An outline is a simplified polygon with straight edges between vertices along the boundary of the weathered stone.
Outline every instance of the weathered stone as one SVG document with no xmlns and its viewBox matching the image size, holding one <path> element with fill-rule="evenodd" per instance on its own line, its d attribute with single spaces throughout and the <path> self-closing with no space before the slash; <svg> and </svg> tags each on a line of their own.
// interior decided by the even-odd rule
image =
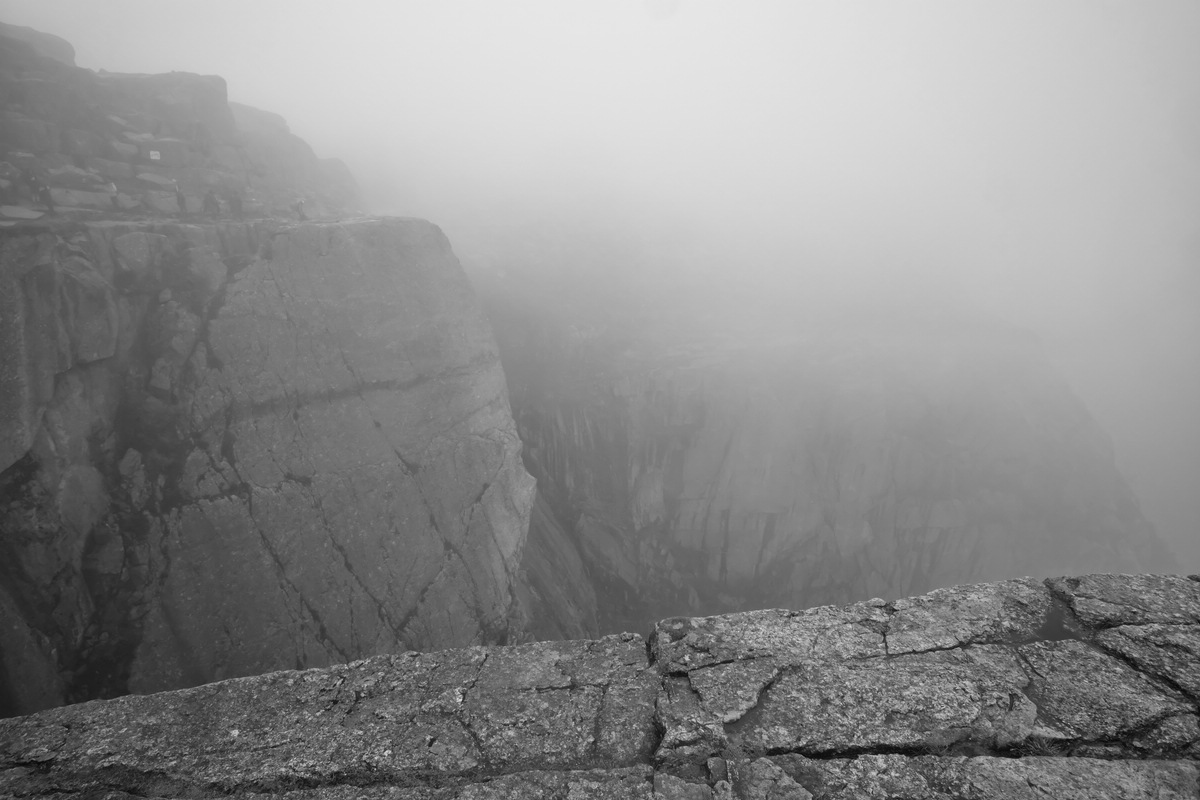
<svg viewBox="0 0 1200 800">
<path fill-rule="evenodd" d="M 1195 797 L 1199 789 L 1197 767 L 1190 762 L 1135 761 L 1112 761 L 1082 758 L 1033 757 L 1018 759 L 983 757 L 910 757 L 899 755 L 867 755 L 852 759 L 811 760 L 789 755 L 772 759 L 819 800 L 888 800 L 901 797 L 928 800 L 1039 800 L 1048 796 L 1068 800 L 1133 800 L 1138 797 L 1177 800 Z"/>
<path fill-rule="evenodd" d="M 1052 599 L 1044 584 L 1031 578 L 971 586 L 936 590 L 920 597 L 895 601 L 886 636 L 888 653 L 892 655 L 956 647 L 976 643 L 1001 643 L 1039 639 L 1039 631 L 1051 622 Z"/>
<path fill-rule="evenodd" d="M 655 800 L 712 800 L 713 794 L 707 785 L 686 781 L 674 775 L 667 773 L 655 773 L 653 783 Z"/>
<path fill-rule="evenodd" d="M 1037 642 L 1019 647 L 1018 652 L 1030 671 L 1030 695 L 1035 701 L 1042 716 L 1064 733 L 1080 739 L 1103 742 L 1127 739 L 1131 733 L 1169 716 L 1194 712 L 1194 706 L 1179 695 L 1159 687 L 1151 679 L 1118 660 L 1081 641 Z"/>
<path fill-rule="evenodd" d="M 747 800 L 810 800 L 813 796 L 807 789 L 800 785 L 769 759 L 761 758 L 747 763 L 739 763 L 732 766 L 735 776 L 734 787 L 738 797 Z"/>
<path fill-rule="evenodd" d="M 767 658 L 722 663 L 694 670 L 688 674 L 688 681 L 699 696 L 702 707 L 711 712 L 724 723 L 737 722 L 759 703 L 763 693 L 780 676 L 780 667 L 773 659 Z"/>
<path fill-rule="evenodd" d="M 1181 576 L 1167 575 L 1093 575 L 1079 578 L 1057 578 L 1047 582 L 1051 589 L 1069 603 L 1076 616 L 1086 625 L 1093 628 L 1103 628 L 1121 625 L 1154 623 L 1171 624 L 1200 624 L 1200 585 Z"/>
<path fill-rule="evenodd" d="M 749 752 L 802 752 L 808 754 L 834 754 L 884 748 L 940 748 L 966 740 L 991 748 L 1006 748 L 1033 735 L 1038 710 L 1021 691 L 1028 681 L 1008 648 L 986 645 L 962 650 L 914 654 L 894 658 L 836 663 L 815 662 L 784 671 L 765 692 L 758 706 L 729 729 L 732 741 Z"/>
<path fill-rule="evenodd" d="M 22 797 L 247 797 L 316 800 L 362 798 L 635 798 L 667 800 L 938 798 L 945 800 L 1030 798 L 1195 798 L 1200 791 L 1195 705 L 1172 697 L 1173 690 L 1080 640 L 1059 638 L 1045 625 L 1034 628 L 1034 642 L 976 644 L 977 635 L 998 631 L 981 598 L 1012 598 L 1012 585 L 966 587 L 894 604 L 929 611 L 935 629 L 957 629 L 943 612 L 956 604 L 965 610 L 964 645 L 901 655 L 864 655 L 800 645 L 787 665 L 786 630 L 806 640 L 812 632 L 775 612 L 693 620 L 698 650 L 732 640 L 725 653 L 758 641 L 776 653 L 684 668 L 677 641 L 669 665 L 655 664 L 643 640 L 635 636 L 376 657 L 341 666 L 231 680 L 189 690 L 76 705 L 0 722 L 0 795 Z M 816 610 L 829 629 L 858 625 L 885 605 Z M 1143 661 L 1156 669 L 1167 661 L 1147 655 L 1154 648 L 1176 652 L 1172 641 L 1153 635 L 1136 640 Z M 678 632 L 681 619 L 663 623 Z M 1135 584 L 1128 575 L 1110 582 Z"/>
<path fill-rule="evenodd" d="M 621 768 L 646 762 L 653 729 L 645 709 L 652 706 L 657 683 L 645 662 L 644 643 L 635 637 L 612 637 L 598 641 L 379 657 L 324 671 L 286 672 L 166 694 L 60 708 L 32 717 L 0 722 L 0 764 L 40 763 L 74 774 L 153 773 L 171 791 L 294 786 L 297 781 L 330 785 L 357 775 L 403 783 L 434 775 L 505 774 L 528 768 L 558 770 L 591 767 Z M 640 697 L 614 699 L 642 712 L 616 716 L 604 713 L 605 698 L 623 688 L 634 688 Z M 577 682 L 574 676 L 593 678 L 592 684 Z M 640 663 L 629 654 L 641 649 Z"/>
<path fill-rule="evenodd" d="M 701 618 L 676 618 L 663 621 L 656 625 L 651 641 L 658 662 L 665 671 L 684 671 L 717 663 L 753 658 L 772 657 L 780 664 L 795 664 L 812 657 L 861 658 L 886 654 L 883 633 L 890 615 L 884 601 L 870 601 L 842 607 L 826 606 L 798 612 L 775 610 L 748 612 L 744 614 Z"/>
<path fill-rule="evenodd" d="M 1193 702 L 1200 702 L 1200 625 L 1187 626 L 1148 624 L 1144 625 L 1127 625 L 1102 631 L 1096 635 L 1095 642 L 1103 648 L 1133 664 L 1138 670 L 1166 681 L 1190 697 Z"/>
</svg>

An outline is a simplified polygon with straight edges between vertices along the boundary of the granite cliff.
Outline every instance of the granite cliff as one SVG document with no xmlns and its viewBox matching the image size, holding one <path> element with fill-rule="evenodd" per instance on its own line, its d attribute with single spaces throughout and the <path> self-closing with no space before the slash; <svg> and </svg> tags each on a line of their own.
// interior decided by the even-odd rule
<svg viewBox="0 0 1200 800">
<path fill-rule="evenodd" d="M 0 642 L 4 712 L 13 713 L 86 698 L 185 686 L 273 669 L 340 662 L 374 653 L 505 641 L 517 620 L 512 591 L 528 524 L 533 482 L 522 468 L 503 375 L 490 331 L 445 237 L 429 222 L 364 218 L 330 224 L 105 222 L 0 231 L 2 429 L 0 433 Z"/>
<path fill-rule="evenodd" d="M 578 291 L 587 301 L 539 288 L 513 271 L 504 278 L 478 277 L 498 338 L 528 469 L 538 481 L 538 501 L 526 559 L 550 552 L 552 565 L 529 563 L 527 571 L 543 597 L 559 597 L 564 586 L 585 588 L 574 605 L 546 601 L 534 629 L 550 637 L 569 630 L 621 632 L 673 614 L 710 614 L 777 606 L 799 608 L 879 596 L 895 598 L 954 584 L 1075 571 L 1146 572 L 1171 568 L 1170 554 L 1141 514 L 1136 498 L 1117 470 L 1108 438 L 1058 374 L 1032 336 L 989 319 L 886 304 L 874 308 L 740 317 L 727 303 L 707 306 L 651 296 L 646 313 L 618 291 Z"/>
<path fill-rule="evenodd" d="M 355 219 L 294 225 L 299 200 L 309 218 L 343 217 L 357 205 L 357 186 L 342 163 L 317 157 L 278 115 L 229 102 L 223 78 L 188 74 L 124 75 L 77 68 L 69 44 L 45 33 L 4 25 L 0 37 L 0 716 L 95 697 L 179 687 L 282 668 L 342 662 L 369 654 L 503 641 L 522 632 L 524 615 L 513 593 L 534 489 L 524 470 L 492 334 L 448 242 L 435 226 L 418 220 Z"/>
<path fill-rule="evenodd" d="M 103 797 L 467 798 L 638 798 L 668 800 L 939 799 L 1078 797 L 1092 800 L 1196 798 L 1200 791 L 1200 577 L 1096 575 L 1040 581 L 1025 579 L 953 588 L 892 602 L 873 600 L 845 606 L 663 620 L 644 638 L 630 633 L 591 640 L 381 656 L 341 666 L 231 680 L 183 691 L 87 703 L 0 722 L 0 793 L 13 797 Z"/>
</svg>

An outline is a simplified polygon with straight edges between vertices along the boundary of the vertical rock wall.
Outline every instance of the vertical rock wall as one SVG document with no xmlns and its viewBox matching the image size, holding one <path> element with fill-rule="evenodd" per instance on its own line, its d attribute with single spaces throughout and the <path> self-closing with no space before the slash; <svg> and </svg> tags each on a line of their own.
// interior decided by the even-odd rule
<svg viewBox="0 0 1200 800">
<path fill-rule="evenodd" d="M 562 320 L 559 309 L 536 307 L 504 287 L 489 286 L 489 308 L 498 332 L 527 463 L 562 533 L 560 546 L 576 551 L 597 598 L 600 633 L 635 629 L 660 616 L 847 602 L 874 596 L 898 597 L 956 583 L 1084 570 L 1135 572 L 1169 568 L 1170 559 L 1116 468 L 1109 440 L 1041 352 L 1035 340 L 995 322 L 898 314 L 794 324 L 778 319 L 746 324 L 700 315 L 674 326 L 662 321 L 591 329 Z"/>
<path fill-rule="evenodd" d="M 127 691 L 152 691 L 278 668 L 334 663 L 373 653 L 506 641 L 518 626 L 512 592 L 533 499 L 533 481 L 524 471 L 495 346 L 465 278 L 440 230 L 419 220 L 364 220 L 311 225 L 98 223 L 36 232 L 7 231 L 0 243 L 4 336 L 0 369 L 5 404 L 0 481 L 0 626 L 6 713 Z"/>
</svg>

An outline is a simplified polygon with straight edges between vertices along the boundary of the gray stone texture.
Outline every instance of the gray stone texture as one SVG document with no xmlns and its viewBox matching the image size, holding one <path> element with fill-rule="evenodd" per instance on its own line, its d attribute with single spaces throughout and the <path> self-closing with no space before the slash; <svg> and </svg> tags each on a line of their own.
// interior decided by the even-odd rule
<svg viewBox="0 0 1200 800">
<path fill-rule="evenodd" d="M 1157 585 L 1156 614 L 1182 613 L 1191 601 L 1187 583 L 1160 576 L 1089 576 L 1076 582 L 1024 580 L 947 589 L 905 601 L 662 621 L 647 641 L 630 633 L 591 640 L 379 656 L 345 665 L 230 680 L 192 689 L 63 707 L 0 722 L 0 796 L 382 798 L 657 798 L 664 800 L 855 798 L 1194 798 L 1200 794 L 1197 701 L 1181 692 L 1190 663 L 1183 655 L 1200 623 L 1174 623 L 1166 635 L 1159 621 L 1104 629 L 1074 616 L 1070 586 L 1103 586 L 1110 612 L 1125 620 L 1143 606 L 1135 587 Z M 926 623 L 931 642 L 952 633 L 957 643 L 891 654 L 892 635 L 913 641 Z M 1127 643 L 1136 657 L 1114 654 Z"/>
</svg>

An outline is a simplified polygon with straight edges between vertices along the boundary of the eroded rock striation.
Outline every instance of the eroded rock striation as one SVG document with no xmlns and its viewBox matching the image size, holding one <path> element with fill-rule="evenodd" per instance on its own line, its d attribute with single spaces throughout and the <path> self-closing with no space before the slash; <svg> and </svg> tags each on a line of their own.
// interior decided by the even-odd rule
<svg viewBox="0 0 1200 800">
<path fill-rule="evenodd" d="M 334 667 L 238 679 L 182 691 L 82 704 L 0 722 L 0 792 L 19 797 L 65 796 L 88 792 L 157 797 L 426 798 L 661 798 L 672 800 L 779 798 L 1195 798 L 1200 790 L 1200 576 L 1095 575 L 1042 581 L 1025 579 L 951 588 L 904 600 L 662 621 L 646 639 L 630 634 L 578 641 L 382 656 Z"/>
<path fill-rule="evenodd" d="M 533 480 L 525 473 L 494 340 L 448 242 L 436 227 L 421 220 L 361 219 L 328 224 L 104 222 L 9 230 L 0 235 L 0 403 L 0 685 L 0 710 L 11 714 L 98 696 L 161 690 L 271 670 L 343 662 L 369 654 L 501 642 L 521 629 L 513 592 L 533 498 Z"/>
</svg>

